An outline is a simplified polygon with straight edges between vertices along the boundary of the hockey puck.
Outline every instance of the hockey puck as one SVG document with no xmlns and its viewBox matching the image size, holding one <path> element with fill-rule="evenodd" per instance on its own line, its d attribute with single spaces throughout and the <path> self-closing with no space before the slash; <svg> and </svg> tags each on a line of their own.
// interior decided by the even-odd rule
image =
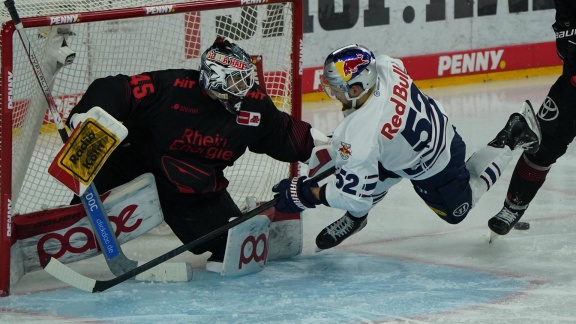
<svg viewBox="0 0 576 324">
<path fill-rule="evenodd" d="M 530 224 L 527 222 L 519 222 L 515 224 L 514 227 L 517 230 L 528 230 L 530 228 Z"/>
</svg>

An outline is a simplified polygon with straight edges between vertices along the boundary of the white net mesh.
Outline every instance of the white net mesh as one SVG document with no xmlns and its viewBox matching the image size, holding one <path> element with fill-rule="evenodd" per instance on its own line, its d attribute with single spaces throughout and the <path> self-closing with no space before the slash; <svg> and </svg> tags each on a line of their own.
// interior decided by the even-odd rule
<svg viewBox="0 0 576 324">
<path fill-rule="evenodd" d="M 266 88 L 280 110 L 292 112 L 292 48 L 292 3 L 203 10 L 196 8 L 186 12 L 175 4 L 187 1 L 175 1 L 170 5 L 163 5 L 161 1 L 132 0 L 128 1 L 54 1 L 38 0 L 34 1 L 16 1 L 16 6 L 25 26 L 57 23 L 53 26 L 26 28 L 27 34 L 43 66 L 43 70 L 52 88 L 52 94 L 64 118 L 94 79 L 117 74 L 131 75 L 146 71 L 174 68 L 199 68 L 199 55 L 214 41 L 217 35 L 228 37 L 252 55 L 262 55 L 262 68 Z M 73 195 L 47 174 L 47 167 L 62 144 L 47 112 L 47 105 L 17 33 L 13 33 L 13 48 L 2 47 L 2 51 L 10 51 L 13 61 L 12 80 L 1 80 L 5 89 L 10 82 L 13 109 L 12 182 L 12 198 L 14 209 L 20 213 L 37 210 L 44 206 L 67 205 Z M 241 208 L 246 196 L 253 196 L 260 201 L 272 199 L 270 187 L 282 178 L 289 175 L 289 165 L 275 161 L 265 156 L 248 153 L 225 173 L 231 181 L 230 191 Z M 62 67 L 57 65 L 53 52 L 59 49 L 63 39 L 76 54 L 74 63 Z M 93 21 L 94 17 L 86 13 L 139 6 L 145 7 L 126 13 L 116 10 L 110 16 L 101 15 L 102 21 Z M 4 8 L 0 13 L 4 22 L 11 19 Z M 42 19 L 25 19 L 25 17 L 50 16 Z M 210 1 L 211 8 L 217 8 L 218 1 Z M 138 13 L 143 17 L 127 18 Z M 62 22 L 77 22 L 63 26 Z M 220 1 L 225 5 L 231 1 Z"/>
</svg>

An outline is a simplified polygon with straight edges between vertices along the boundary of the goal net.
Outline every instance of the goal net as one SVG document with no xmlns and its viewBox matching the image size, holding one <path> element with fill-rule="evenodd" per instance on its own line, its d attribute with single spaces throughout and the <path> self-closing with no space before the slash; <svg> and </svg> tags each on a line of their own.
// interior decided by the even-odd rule
<svg viewBox="0 0 576 324">
<path fill-rule="evenodd" d="M 299 58 L 302 40 L 301 3 L 297 1 L 251 0 L 171 1 L 155 0 L 16 0 L 15 4 L 32 47 L 40 62 L 61 116 L 65 118 L 81 97 L 91 82 L 97 78 L 119 74 L 132 75 L 147 71 L 176 68 L 198 69 L 200 54 L 212 44 L 217 36 L 224 36 L 236 43 L 252 55 L 256 64 L 258 81 L 273 99 L 278 108 L 300 118 L 300 73 Z M 19 279 L 10 274 L 10 246 L 16 242 L 11 227 L 11 216 L 70 203 L 72 193 L 48 175 L 47 168 L 62 144 L 29 60 L 6 9 L 2 7 L 0 14 L 2 29 L 0 44 L 2 67 L 0 78 L 0 296 L 8 296 L 10 287 Z M 257 201 L 271 200 L 272 185 L 295 171 L 294 165 L 278 162 L 266 156 L 247 152 L 226 174 L 230 182 L 229 191 L 242 209 L 246 197 L 255 197 Z M 73 61 L 65 59 L 75 54 Z"/>
</svg>

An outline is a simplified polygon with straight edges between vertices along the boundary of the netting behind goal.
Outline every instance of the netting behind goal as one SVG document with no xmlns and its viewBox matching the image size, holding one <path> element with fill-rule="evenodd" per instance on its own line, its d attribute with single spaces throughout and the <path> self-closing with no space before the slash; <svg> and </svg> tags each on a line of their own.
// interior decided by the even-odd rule
<svg viewBox="0 0 576 324">
<path fill-rule="evenodd" d="M 32 47 L 40 62 L 62 116 L 66 117 L 94 79 L 117 74 L 131 75 L 146 71 L 175 68 L 199 69 L 199 55 L 219 36 L 227 37 L 245 49 L 247 53 L 258 56 L 257 65 L 259 79 L 279 109 L 300 117 L 300 73 L 299 59 L 302 37 L 300 1 L 246 0 L 176 1 L 172 2 L 137 0 L 57 0 L 16 0 L 16 5 Z M 29 60 L 6 10 L 2 8 L 0 15 L 2 30 L 0 45 L 2 60 L 0 103 L 1 107 L 0 124 L 0 297 L 9 293 L 10 242 L 15 239 L 11 232 L 10 221 L 12 214 L 33 212 L 42 208 L 68 204 L 73 194 L 48 175 L 47 167 L 62 144 L 47 110 L 48 105 L 39 87 Z M 294 167 L 248 151 L 226 174 L 231 181 L 230 191 L 238 204 L 242 207 L 245 197 L 252 196 L 261 202 L 272 198 L 270 189 L 274 183 L 290 174 Z M 64 44 L 76 55 L 73 63 L 66 65 L 61 49 Z"/>
</svg>

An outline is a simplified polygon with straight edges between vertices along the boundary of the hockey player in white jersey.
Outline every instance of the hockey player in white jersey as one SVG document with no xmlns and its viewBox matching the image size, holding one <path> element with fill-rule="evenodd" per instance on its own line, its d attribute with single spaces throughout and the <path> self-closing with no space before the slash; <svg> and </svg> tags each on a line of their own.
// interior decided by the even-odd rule
<svg viewBox="0 0 576 324">
<path fill-rule="evenodd" d="M 281 180 L 273 189 L 277 194 L 276 210 L 295 213 L 320 204 L 348 211 L 340 219 L 329 225 L 317 235 L 316 242 L 319 249 L 332 248 L 367 225 L 367 214 L 375 204 L 384 198 L 390 188 L 404 178 L 411 180 L 416 192 L 439 217 L 450 224 L 457 224 L 463 220 L 485 192 L 495 183 L 512 158 L 512 150 L 520 148 L 528 152 L 537 152 L 540 142 L 540 129 L 529 101 L 525 102 L 520 112 L 511 115 L 503 128 L 489 144 L 475 153 L 466 161 L 466 146 L 439 102 L 421 92 L 409 76 L 401 60 L 382 55 L 376 58 L 370 50 L 360 45 L 349 45 L 332 52 L 326 59 L 321 79 L 325 93 L 342 103 L 345 118 L 334 131 L 332 147 L 335 151 L 336 181 L 321 186 L 302 177 Z"/>
</svg>

